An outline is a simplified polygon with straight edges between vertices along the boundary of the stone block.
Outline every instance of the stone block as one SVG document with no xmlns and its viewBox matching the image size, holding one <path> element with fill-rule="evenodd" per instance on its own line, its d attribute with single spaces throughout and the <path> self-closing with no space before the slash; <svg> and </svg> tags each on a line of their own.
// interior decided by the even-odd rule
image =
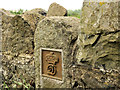
<svg viewBox="0 0 120 90">
<path fill-rule="evenodd" d="M 74 58 L 74 56 L 76 48 L 74 48 L 76 44 L 75 44 L 77 39 L 78 33 L 79 19 L 74 17 L 61 17 L 55 16 L 57 17 L 47 17 L 39 23 L 35 33 L 35 39 L 34 37 L 35 47 L 35 54 L 34 52 L 35 58 L 35 65 L 36 71 L 35 69 L 36 76 L 35 74 L 36 80 L 36 87 L 49 88 L 66 88 L 71 87 L 69 75 L 68 74 L 71 66 L 76 62 Z M 58 52 L 52 55 L 54 56 L 54 55 L 60 59 L 62 64 L 62 72 L 58 70 L 59 75 L 57 76 L 52 76 L 51 74 L 51 78 L 49 77 L 50 75 L 47 77 L 43 76 L 45 75 L 39 76 L 41 75 L 40 72 L 42 69 L 40 67 L 45 65 L 41 65 L 40 54 L 40 49 L 42 48 L 46 48 L 51 50 L 52 48 L 52 52 L 56 52 L 54 51 L 58 50 Z M 56 65 L 58 65 L 57 67 L 59 67 L 59 64 L 57 60 L 58 59 L 54 59 L 56 60 Z M 61 52 L 62 50 L 61 54 L 60 54 L 58 49 L 60 49 Z M 49 53 L 47 54 L 51 54 L 50 50 Z M 61 56 L 62 52 L 64 54 Z M 61 57 L 57 56 L 59 54 L 61 55 L 59 56 Z M 60 57 L 63 58 L 63 60 L 61 59 L 60 58 Z M 49 72 L 45 74 L 50 74 Z M 42 73 L 45 72 L 44 70 Z M 50 70 L 49 68 L 48 72 Z M 54 78 L 57 77 L 57 79 Z M 59 76 L 59 80 L 58 78 Z M 46 67 L 47 69 L 47 66 Z"/>
<path fill-rule="evenodd" d="M 23 17 L 25 21 L 26 20 L 30 26 L 33 31 L 35 31 L 36 28 L 39 21 L 45 18 L 46 14 L 46 11 L 40 8 L 37 8 L 33 9 L 29 11 L 27 11 L 22 14 L 22 19 Z"/>
<path fill-rule="evenodd" d="M 67 16 L 67 10 L 62 6 L 56 3 L 52 3 L 49 7 L 48 11 L 47 16 Z"/>
<path fill-rule="evenodd" d="M 78 38 L 79 38 L 78 41 L 79 48 L 77 52 L 77 56 L 76 57 L 79 64 L 81 63 L 93 65 L 93 67 L 95 66 L 106 69 L 120 69 L 120 35 L 119 18 L 119 1 L 115 0 L 116 1 L 104 2 L 97 2 L 97 0 L 93 0 L 93 2 L 90 2 L 90 0 L 85 0 L 85 1 L 83 4 L 81 20 L 80 26 L 80 30 Z"/>
</svg>

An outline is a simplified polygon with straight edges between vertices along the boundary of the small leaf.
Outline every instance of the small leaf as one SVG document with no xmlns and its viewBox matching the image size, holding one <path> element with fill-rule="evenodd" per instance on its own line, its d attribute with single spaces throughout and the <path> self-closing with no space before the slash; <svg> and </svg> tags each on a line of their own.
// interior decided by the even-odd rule
<svg viewBox="0 0 120 90">
<path fill-rule="evenodd" d="M 28 86 L 24 85 L 25 88 L 28 88 Z"/>
<path fill-rule="evenodd" d="M 23 85 L 23 83 L 19 82 L 18 83 L 19 85 Z"/>
<path fill-rule="evenodd" d="M 31 86 L 29 83 L 28 86 Z"/>
<path fill-rule="evenodd" d="M 23 78 L 23 83 L 25 83 L 26 82 Z"/>
<path fill-rule="evenodd" d="M 21 85 L 23 85 L 23 83 L 14 81 L 14 83 Z"/>
</svg>

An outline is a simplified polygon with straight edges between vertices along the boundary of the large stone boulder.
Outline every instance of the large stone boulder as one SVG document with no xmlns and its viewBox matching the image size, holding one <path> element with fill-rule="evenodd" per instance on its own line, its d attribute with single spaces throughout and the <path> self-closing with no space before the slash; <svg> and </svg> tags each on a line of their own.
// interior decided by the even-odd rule
<svg viewBox="0 0 120 90">
<path fill-rule="evenodd" d="M 77 56 L 76 56 L 78 60 L 77 60 L 79 64 L 81 63 L 93 65 L 95 67 L 97 67 L 107 69 L 120 69 L 120 45 L 120 35 L 119 18 L 119 2 L 84 2 L 82 10 L 81 22 L 78 42 L 79 48 L 77 52 Z"/>
<path fill-rule="evenodd" d="M 2 15 L 1 14 L 2 20 L 2 29 L 0 29 L 2 33 L 2 53 L 1 52 L 0 54 L 2 54 L 2 60 L 1 59 L 2 64 L 2 68 L 3 82 L 2 86 L 3 86 L 5 82 L 8 86 L 13 88 L 14 84 L 17 84 L 13 81 L 19 82 L 23 82 L 24 79 L 28 83 L 32 81 L 34 84 L 34 57 L 33 59 L 34 46 L 33 35 L 34 35 L 33 31 L 32 31 L 30 26 L 27 21 L 25 21 L 22 17 L 18 15 L 14 15 L 8 14 L 4 11 L 1 10 L 0 12 Z M 19 88 L 18 86 L 17 88 Z"/>
<path fill-rule="evenodd" d="M 113 89 L 119 89 L 120 87 L 120 71 L 115 69 L 111 70 L 107 70 L 107 71 L 103 69 L 95 68 L 94 68 L 89 65 L 81 64 L 77 64 L 79 65 L 76 65 L 70 69 L 69 74 L 71 80 L 72 88 L 80 88 L 82 89 L 87 88 L 92 89 L 96 88 L 94 89 L 98 88 Z"/>
<path fill-rule="evenodd" d="M 108 2 L 110 3 L 104 2 L 89 2 L 92 0 L 85 0 L 83 4 L 82 13 L 80 24 L 78 32 L 78 37 L 76 46 L 75 46 L 77 49 L 74 60 L 76 60 L 77 61 L 74 67 L 72 66 L 70 72 L 69 70 L 69 75 L 71 78 L 72 89 L 73 88 L 93 88 L 91 89 L 98 88 L 118 89 L 120 88 L 120 51 L 120 38 L 119 15 L 119 2 L 116 0 L 118 2 Z"/>
<path fill-rule="evenodd" d="M 0 9 L 2 29 L 0 29 L 1 30 L 0 32 L 2 39 L 2 53 L 0 54 L 4 55 L 2 57 L 2 62 L 3 68 L 2 66 L 3 72 L 3 82 L 7 83 L 7 85 L 13 88 L 13 86 L 20 87 L 22 88 L 22 85 L 20 86 L 15 85 L 14 81 L 19 82 L 23 82 L 23 78 L 26 82 L 31 83 L 31 84 L 33 87 L 35 83 L 34 77 L 35 79 L 34 72 L 34 59 L 33 55 L 34 51 L 34 32 L 37 26 L 37 23 L 41 20 L 45 18 L 46 12 L 42 9 L 36 8 L 38 9 L 32 9 L 34 10 L 24 12 L 24 14 L 20 15 L 14 15 L 12 14 L 8 11 L 4 9 Z M 2 86 L 4 85 L 3 83 Z"/>
<path fill-rule="evenodd" d="M 68 71 L 70 70 L 69 66 L 70 67 L 75 64 L 76 60 L 75 61 L 74 56 L 76 48 L 74 48 L 76 44 L 75 44 L 77 39 L 78 33 L 79 19 L 74 17 L 63 17 L 56 16 L 52 17 L 47 17 L 43 20 L 39 22 L 38 26 L 35 32 L 34 43 L 35 41 L 35 54 L 34 52 L 35 58 L 35 65 L 36 71 L 35 69 L 36 76 L 35 74 L 36 80 L 36 88 L 40 87 L 45 88 L 64 88 L 71 87 L 70 82 L 70 80 L 68 76 Z M 41 81 L 40 79 L 41 77 L 40 70 L 41 65 L 40 62 L 40 49 L 42 48 L 59 49 L 61 49 L 63 52 L 63 69 L 61 69 L 65 72 L 62 75 L 63 78 L 65 78 L 61 80 L 63 81 L 55 80 L 57 79 L 53 80 L 52 78 L 47 78 L 42 77 Z"/>
<path fill-rule="evenodd" d="M 49 7 L 48 11 L 47 16 L 67 16 L 67 10 L 62 6 L 56 3 L 52 3 Z"/>
<path fill-rule="evenodd" d="M 34 9 L 33 9 L 29 11 L 27 11 L 22 14 L 22 19 L 23 17 L 25 21 L 26 20 L 31 27 L 31 28 L 34 32 L 37 26 L 37 24 L 40 20 L 44 19 L 46 15 L 46 11 L 40 8 L 36 8 Z"/>
<path fill-rule="evenodd" d="M 44 9 L 40 8 L 34 8 L 36 9 L 29 10 L 23 13 L 24 14 L 29 13 L 33 13 L 40 14 L 44 16 L 46 16 L 46 11 Z"/>
<path fill-rule="evenodd" d="M 6 52 L 6 51 L 10 51 L 12 53 L 19 53 L 17 52 L 22 53 L 33 53 L 34 45 L 33 39 L 33 35 L 34 35 L 32 30 L 31 29 L 29 25 L 21 16 L 17 15 L 13 17 L 7 16 L 5 17 L 9 19 L 7 19 L 3 18 L 2 21 L 3 19 L 2 28 L 2 37 L 3 35 L 2 39 L 3 37 L 2 47 L 3 45 L 2 50 Z M 4 19 L 8 21 L 10 22 L 4 22 Z"/>
</svg>

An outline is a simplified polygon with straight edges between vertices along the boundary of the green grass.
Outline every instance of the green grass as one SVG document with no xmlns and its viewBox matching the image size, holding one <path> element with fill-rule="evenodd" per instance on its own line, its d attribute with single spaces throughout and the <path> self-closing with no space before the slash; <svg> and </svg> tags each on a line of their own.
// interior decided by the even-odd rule
<svg viewBox="0 0 120 90">
<path fill-rule="evenodd" d="M 81 10 L 79 9 L 75 10 L 68 10 L 68 16 L 72 16 L 75 17 L 80 18 Z"/>
<path fill-rule="evenodd" d="M 15 84 L 15 87 L 14 88 L 17 88 L 16 86 L 18 85 L 21 86 L 26 89 L 25 89 L 30 90 L 31 87 L 31 85 L 25 81 L 25 79 L 22 79 L 22 82 L 12 81 L 14 85 Z M 3 84 L 3 90 L 5 89 L 6 90 L 6 89 L 9 90 L 10 88 L 9 85 L 8 85 L 4 82 L 4 84 Z M 13 87 L 12 88 L 13 88 Z"/>
<path fill-rule="evenodd" d="M 23 14 L 26 10 L 27 11 L 26 9 L 25 11 L 22 9 L 17 10 L 19 11 L 12 11 L 11 9 L 10 13 L 17 15 Z"/>
</svg>

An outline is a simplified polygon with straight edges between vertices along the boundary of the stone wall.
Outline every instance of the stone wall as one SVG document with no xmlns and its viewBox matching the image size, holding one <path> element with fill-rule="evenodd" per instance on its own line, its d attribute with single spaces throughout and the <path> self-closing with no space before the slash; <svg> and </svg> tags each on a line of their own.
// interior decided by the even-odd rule
<svg viewBox="0 0 120 90">
<path fill-rule="evenodd" d="M 111 2 L 109 3 L 105 2 L 101 5 L 100 3 L 96 2 L 84 2 L 84 4 L 82 10 L 81 22 L 80 29 L 79 39 L 78 41 L 79 49 L 77 52 L 78 63 L 83 63 L 92 65 L 95 67 L 101 67 L 101 66 L 105 68 L 106 69 L 120 69 L 120 52 L 119 54 L 120 48 L 120 35 L 119 18 L 119 14 L 118 10 L 119 10 L 118 2 Z"/>
<path fill-rule="evenodd" d="M 2 55 L 2 61 L 1 59 L 2 65 L 2 77 L 3 77 L 1 81 L 2 81 L 2 85 L 0 86 L 3 86 L 5 82 L 9 87 L 16 87 L 20 88 L 24 87 L 13 82 L 23 82 L 24 80 L 28 83 L 31 84 L 32 87 L 35 87 L 35 75 L 34 58 L 34 35 L 37 25 L 40 21 L 46 17 L 46 11 L 40 8 L 36 8 L 29 11 L 27 11 L 20 15 L 15 15 L 10 13 L 10 11 L 4 9 L 0 9 L 0 18 L 2 26 L 0 30 L 1 30 L 1 35 L 2 39 L 1 43 L 2 49 L 0 54 Z M 59 16 L 58 14 L 60 14 L 59 12 L 55 13 Z M 56 8 L 55 6 L 54 10 Z M 57 8 L 56 10 L 58 10 Z M 51 13 L 53 13 L 52 11 Z M 1 72 L 1 68 L 0 70 Z"/>
<path fill-rule="evenodd" d="M 0 53 L 2 56 L 2 76 L 3 74 L 2 83 L 2 87 L 4 84 L 4 82 L 9 86 L 13 88 L 17 87 L 18 88 L 23 88 L 23 86 L 15 83 L 16 82 L 26 82 L 30 84 L 33 89 L 36 85 L 36 88 L 42 88 L 40 87 L 47 88 L 111 88 L 115 89 L 120 88 L 120 52 L 119 54 L 120 49 L 119 44 L 120 46 L 119 33 L 120 35 L 119 18 L 119 2 L 109 2 L 111 3 L 103 2 L 86 2 L 86 0 L 83 2 L 82 14 L 80 19 L 73 17 L 63 17 L 66 12 L 59 16 L 45 16 L 48 14 L 42 9 L 35 9 L 28 11 L 21 15 L 12 15 L 9 11 L 2 9 L 0 11 L 2 18 L 2 49 Z M 40 50 L 41 48 L 60 49 L 63 53 L 63 65 L 62 69 L 64 72 L 61 76 L 65 78 L 61 82 L 56 79 L 48 78 L 41 78 L 41 66 L 40 60 L 41 56 Z"/>
<path fill-rule="evenodd" d="M 82 13 L 79 25 L 75 24 L 79 26 L 75 26 L 71 24 L 69 24 L 70 18 L 66 19 L 65 16 L 63 21 L 60 16 L 59 18 L 53 17 L 49 17 L 40 22 L 36 30 L 35 35 L 35 58 L 36 64 L 35 62 L 36 70 L 36 87 L 51 88 L 62 88 L 65 86 L 64 85 L 69 88 L 120 88 L 119 83 L 120 85 L 120 57 L 119 59 L 120 53 L 119 54 L 120 46 L 119 48 L 120 43 L 119 38 L 120 31 L 118 19 L 119 14 L 118 12 L 119 8 L 118 6 L 118 2 L 109 2 L 111 3 L 103 2 L 105 3 L 97 2 L 84 2 L 82 10 Z M 40 75 L 41 68 L 39 67 L 41 66 L 40 62 L 40 48 L 45 48 L 62 49 L 63 51 L 63 60 L 65 68 L 63 68 L 65 76 L 65 80 L 62 84 L 57 82 L 51 78 L 52 79 L 48 78 L 50 77 L 44 78 L 45 77 Z M 76 31 L 77 29 L 77 34 L 74 36 L 77 38 L 73 38 Z M 66 31 L 71 31 L 67 34 Z M 78 21 L 74 21 L 72 22 L 76 22 Z M 75 31 L 74 29 L 76 27 Z M 42 77 L 42 79 L 39 78 Z M 115 8 L 114 10 L 112 9 Z M 65 23 L 62 22 L 67 22 Z M 63 28 L 65 27 L 66 29 Z M 74 27 L 73 29 L 71 28 Z"/>
<path fill-rule="evenodd" d="M 119 10 L 120 10 L 119 6 L 119 2 L 84 2 L 83 4 L 81 20 L 79 30 L 80 30 L 79 33 L 77 42 L 78 50 L 76 56 L 78 66 L 71 70 L 75 70 L 73 74 L 75 74 L 76 75 L 72 75 L 75 79 L 75 83 L 77 83 L 77 87 L 81 87 L 94 88 L 103 88 L 103 87 L 107 88 L 114 87 L 118 87 L 120 88 L 119 84 L 120 84 L 119 76 L 120 74 L 120 36 L 119 17 Z M 85 64 L 85 68 L 84 66 Z"/>
<path fill-rule="evenodd" d="M 45 11 L 41 9 L 37 9 L 35 13 L 35 10 L 28 11 L 25 13 L 21 15 L 14 15 L 10 13 L 10 12 L 3 9 L 2 8 L 0 12 L 2 15 L 2 51 L 2 60 L 3 78 L 3 83 L 5 82 L 8 86 L 13 87 L 22 87 L 22 85 L 20 86 L 16 86 L 14 82 L 23 82 L 24 79 L 27 83 L 31 83 L 31 87 L 32 85 L 34 88 L 35 82 L 35 78 L 34 73 L 35 75 L 34 68 L 34 55 L 33 57 L 34 49 L 34 32 L 36 28 L 38 22 L 44 18 L 46 16 L 42 15 L 44 13 L 45 15 Z M 31 21 L 30 22 L 30 17 L 31 19 Z M 28 16 L 28 17 L 26 16 L 27 14 Z M 36 12 L 38 11 L 39 13 Z M 33 16 L 31 15 L 33 14 Z"/>
<path fill-rule="evenodd" d="M 77 61 L 73 60 L 74 58 L 75 49 L 77 48 L 73 48 L 77 39 L 78 33 L 78 28 L 80 21 L 78 18 L 72 17 L 59 17 L 59 16 L 54 17 L 56 16 L 52 17 L 47 17 L 39 23 L 37 28 L 35 32 L 35 39 L 34 37 L 35 45 L 35 66 L 36 82 L 36 86 L 37 88 L 41 87 L 46 88 L 68 88 L 71 86 L 67 83 L 69 83 L 69 79 L 68 75 L 69 67 L 71 67 L 71 64 L 73 64 Z M 58 80 L 58 81 L 53 82 L 51 79 L 47 78 L 48 79 L 42 78 L 41 81 L 40 80 L 40 75 L 40 49 L 42 48 L 58 49 L 62 49 L 63 53 L 63 65 L 62 69 L 64 72 L 62 76 L 64 79 L 63 78 L 62 82 Z M 41 82 L 44 82 L 41 86 Z"/>
</svg>

